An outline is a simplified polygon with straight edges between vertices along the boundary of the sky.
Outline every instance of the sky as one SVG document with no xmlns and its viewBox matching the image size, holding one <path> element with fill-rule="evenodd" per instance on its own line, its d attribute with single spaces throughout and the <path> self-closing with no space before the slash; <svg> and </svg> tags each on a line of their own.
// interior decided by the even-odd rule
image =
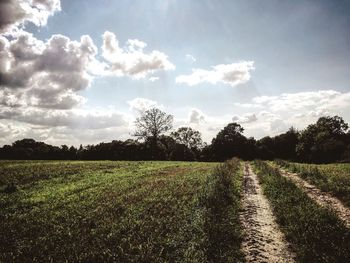
<svg viewBox="0 0 350 263">
<path fill-rule="evenodd" d="M 19 139 L 30 138 L 56 145 L 83 145 L 132 138 L 135 118 L 150 107 L 157 107 L 174 116 L 174 129 L 184 126 L 189 126 L 201 132 L 205 141 L 209 142 L 224 127 L 231 122 L 242 124 L 246 136 L 258 139 L 268 135 L 272 136 L 286 131 L 292 126 L 300 130 L 317 120 L 320 116 L 335 115 L 342 116 L 346 122 L 350 122 L 350 2 L 345 0 L 248 0 L 152 0 L 114 0 L 0 0 L 0 145 L 9 144 Z"/>
</svg>

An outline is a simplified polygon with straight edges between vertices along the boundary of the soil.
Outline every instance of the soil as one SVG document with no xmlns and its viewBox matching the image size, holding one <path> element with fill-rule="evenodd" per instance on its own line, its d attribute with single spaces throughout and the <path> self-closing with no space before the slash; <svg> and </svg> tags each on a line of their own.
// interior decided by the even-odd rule
<svg viewBox="0 0 350 263">
<path fill-rule="evenodd" d="M 251 166 L 245 163 L 243 188 L 242 211 L 240 215 L 240 219 L 243 227 L 243 239 L 242 248 L 247 262 L 295 262 L 293 253 L 291 252 L 290 247 L 283 234 L 280 230 L 276 222 L 271 208 L 267 199 L 264 195 L 257 176 L 252 170 Z"/>
</svg>

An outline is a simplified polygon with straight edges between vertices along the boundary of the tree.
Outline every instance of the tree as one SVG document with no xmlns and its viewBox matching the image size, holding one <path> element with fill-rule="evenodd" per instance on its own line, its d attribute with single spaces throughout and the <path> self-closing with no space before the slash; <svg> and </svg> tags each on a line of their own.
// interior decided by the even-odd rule
<svg viewBox="0 0 350 263">
<path fill-rule="evenodd" d="M 276 156 L 274 144 L 274 140 L 269 136 L 265 136 L 256 142 L 256 147 L 257 155 L 260 159 L 271 160 L 275 158 Z"/>
<path fill-rule="evenodd" d="M 293 126 L 286 132 L 281 134 L 271 138 L 271 137 L 267 136 L 257 141 L 256 146 L 257 156 L 262 159 L 267 159 L 272 160 L 270 159 L 278 158 L 292 160 L 296 160 L 296 146 L 298 142 L 299 133 Z"/>
<path fill-rule="evenodd" d="M 135 122 L 136 130 L 134 136 L 147 140 L 151 140 L 153 143 L 157 142 L 160 135 L 172 129 L 173 120 L 173 116 L 166 113 L 157 108 L 152 108 L 142 113 L 140 117 L 137 118 Z"/>
<path fill-rule="evenodd" d="M 319 118 L 316 124 L 312 124 L 308 126 L 305 130 L 301 132 L 296 150 L 299 158 L 303 161 L 320 163 L 325 162 L 332 162 L 340 159 L 344 152 L 346 147 L 346 132 L 348 129 L 348 125 L 341 117 L 337 116 L 331 117 L 327 116 Z"/>
<path fill-rule="evenodd" d="M 203 143 L 200 132 L 189 127 L 181 127 L 176 131 L 171 133 L 171 135 L 177 143 L 182 144 L 186 146 L 190 149 L 199 149 L 203 148 Z"/>
<path fill-rule="evenodd" d="M 233 157 L 239 157 L 246 158 L 243 154 L 247 152 L 248 142 L 247 138 L 243 134 L 244 128 L 240 124 L 234 123 L 229 123 L 224 129 L 220 131 L 217 135 L 212 141 L 212 149 L 214 156 L 214 160 L 226 160 Z"/>
<path fill-rule="evenodd" d="M 291 127 L 287 132 L 274 137 L 274 151 L 276 155 L 275 157 L 291 160 L 296 160 L 296 147 L 298 143 L 299 132 L 293 127 Z"/>
</svg>

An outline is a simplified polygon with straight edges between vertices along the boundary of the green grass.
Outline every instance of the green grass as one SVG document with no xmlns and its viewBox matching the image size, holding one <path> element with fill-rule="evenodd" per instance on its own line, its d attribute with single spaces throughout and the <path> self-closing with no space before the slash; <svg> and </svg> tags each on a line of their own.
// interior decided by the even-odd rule
<svg viewBox="0 0 350 263">
<path fill-rule="evenodd" d="M 216 163 L 165 162 L 151 162 L 105 161 L 91 162 L 69 161 L 62 162 L 44 161 L 0 161 L 0 221 L 2 225 L 0 229 L 0 262 L 55 261 L 86 262 L 212 262 L 213 258 L 226 258 L 235 262 L 234 257 L 240 258 L 239 243 L 240 228 L 238 222 L 238 217 L 240 177 L 235 169 L 240 169 L 239 162 L 229 163 L 216 169 Z M 212 229 L 216 229 L 224 235 L 222 240 L 218 240 Z M 14 191 L 6 191 L 11 184 L 16 186 Z M 221 189 L 226 189 L 223 195 L 219 195 Z M 220 216 L 219 223 L 215 222 L 216 216 Z M 218 210 L 212 202 L 218 202 Z M 227 240 L 235 243 L 226 244 Z M 214 227 L 211 223 L 219 225 Z M 220 247 L 225 247 L 221 252 Z"/>
<path fill-rule="evenodd" d="M 207 245 L 207 258 L 209 262 L 243 262 L 243 255 L 240 250 L 241 240 L 241 226 L 239 220 L 239 211 L 241 206 L 240 201 L 243 173 L 240 161 L 236 158 L 217 167 L 213 175 L 208 178 L 207 186 L 202 197 L 202 205 L 206 208 L 205 219 L 205 229 L 208 240 Z"/>
<path fill-rule="evenodd" d="M 316 186 L 321 190 L 329 193 L 338 198 L 343 202 L 345 206 L 350 207 L 350 164 L 320 164 L 322 165 L 308 164 L 294 163 L 283 161 L 277 161 L 278 164 L 283 166 L 289 170 L 298 174 L 304 179 L 308 181 Z"/>
<path fill-rule="evenodd" d="M 336 216 L 330 211 L 319 206 L 289 180 L 281 176 L 279 171 L 265 162 L 259 161 L 255 161 L 254 165 L 265 194 L 272 205 L 274 213 L 277 219 L 277 223 L 279 224 L 287 239 L 292 245 L 297 256 L 299 262 L 350 262 L 350 232 Z"/>
</svg>

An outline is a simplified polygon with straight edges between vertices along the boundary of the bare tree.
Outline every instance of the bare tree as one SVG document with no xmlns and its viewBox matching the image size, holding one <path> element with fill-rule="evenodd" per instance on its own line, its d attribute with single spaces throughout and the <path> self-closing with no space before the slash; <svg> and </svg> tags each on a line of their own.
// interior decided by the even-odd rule
<svg viewBox="0 0 350 263">
<path fill-rule="evenodd" d="M 144 111 L 141 116 L 137 118 L 135 122 L 136 130 L 133 135 L 143 139 L 152 139 L 153 141 L 157 141 L 160 135 L 172 129 L 173 125 L 173 116 L 166 113 L 157 108 L 151 108 L 151 109 Z"/>
</svg>

